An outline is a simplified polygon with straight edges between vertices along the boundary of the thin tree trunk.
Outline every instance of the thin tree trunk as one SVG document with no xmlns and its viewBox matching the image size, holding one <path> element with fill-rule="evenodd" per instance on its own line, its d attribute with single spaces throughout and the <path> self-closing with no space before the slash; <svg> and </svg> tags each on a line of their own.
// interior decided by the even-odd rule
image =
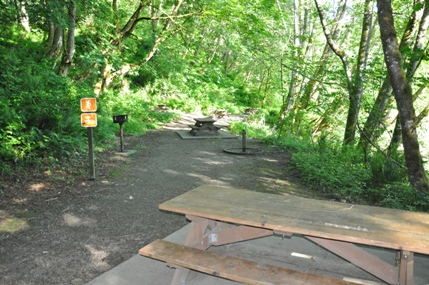
<svg viewBox="0 0 429 285">
<path fill-rule="evenodd" d="M 167 36 L 165 36 L 166 31 L 171 27 L 172 21 L 170 17 L 165 24 L 161 32 L 158 36 L 152 49 L 148 54 L 145 59 L 147 63 L 155 54 L 162 42 L 166 41 Z M 178 1 L 177 5 L 172 9 L 171 16 L 176 16 L 183 2 L 183 0 L 178 0 Z"/>
<path fill-rule="evenodd" d="M 291 110 L 293 105 L 296 99 L 297 73 L 297 67 L 299 61 L 295 60 L 292 67 L 290 71 L 290 78 L 288 92 L 284 108 L 284 111 L 287 115 Z M 299 22 L 298 7 L 299 5 L 297 0 L 293 0 L 293 19 L 294 27 L 293 25 L 294 31 L 293 40 L 294 52 L 294 56 L 297 60 L 299 57 L 298 50 L 300 46 L 299 33 Z"/>
<path fill-rule="evenodd" d="M 19 16 L 21 25 L 22 25 L 26 32 L 30 32 L 31 31 L 30 26 L 29 16 L 26 10 L 26 9 L 25 5 L 27 4 L 26 1 L 21 1 L 19 2 L 20 10 Z"/>
<path fill-rule="evenodd" d="M 357 126 L 357 121 L 359 116 L 360 106 L 362 100 L 363 80 L 363 71 L 365 68 L 365 64 L 367 56 L 367 46 L 369 43 L 369 31 L 371 27 L 370 20 L 372 10 L 369 9 L 371 1 L 366 0 L 364 20 L 362 27 L 362 31 L 361 40 L 359 48 L 358 60 L 356 66 L 354 74 L 352 74 L 346 53 L 341 49 L 328 32 L 326 26 L 326 22 L 321 8 L 317 0 L 314 0 L 326 40 L 332 50 L 340 59 L 343 65 L 349 98 L 349 106 L 347 120 L 344 135 L 344 143 L 349 144 L 353 143 L 355 138 Z M 344 4 L 343 9 L 347 6 Z"/>
<path fill-rule="evenodd" d="M 377 0 L 378 8 L 378 16 L 381 38 L 384 54 L 386 64 L 398 109 L 401 122 L 402 135 L 405 158 L 408 172 L 409 183 L 416 189 L 423 191 L 428 191 L 429 187 L 427 178 L 424 170 L 422 158 L 420 154 L 419 145 L 415 120 L 415 111 L 413 106 L 411 85 L 409 85 L 403 68 L 403 64 L 396 37 L 396 32 L 393 19 L 393 12 L 390 0 Z"/>
<path fill-rule="evenodd" d="M 65 45 L 65 50 L 63 54 L 62 60 L 59 72 L 59 74 L 63 76 L 67 76 L 68 70 L 72 63 L 75 51 L 75 42 L 76 10 L 76 1 L 78 0 L 73 0 L 67 5 L 69 5 L 68 10 L 68 18 L 69 22 L 68 27 L 68 34 L 67 41 Z"/>
<path fill-rule="evenodd" d="M 349 90 L 349 105 L 344 141 L 347 145 L 354 142 L 361 104 L 364 84 L 364 71 L 366 68 L 370 39 L 372 27 L 372 0 L 366 0 L 365 3 L 364 13 L 360 43 L 355 71 L 352 80 L 351 90 Z"/>
<path fill-rule="evenodd" d="M 174 7 L 171 14 L 164 17 L 142 17 L 140 16 L 144 9 L 148 7 L 152 0 L 140 0 L 139 5 L 128 21 L 123 27 L 115 38 L 111 41 L 113 46 L 120 47 L 124 38 L 130 37 L 137 26 L 138 22 L 145 20 L 150 21 L 156 21 L 161 19 L 166 20 L 166 24 L 156 40 L 152 49 L 141 64 L 143 64 L 150 60 L 155 54 L 162 42 L 163 42 L 171 36 L 179 32 L 183 28 L 180 26 L 169 34 L 165 33 L 170 27 L 174 19 L 181 18 L 186 18 L 184 22 L 188 21 L 192 16 L 196 15 L 203 14 L 203 10 L 182 15 L 177 15 L 180 7 L 184 0 L 178 0 L 178 3 Z M 126 72 L 116 72 L 111 75 L 110 72 L 110 67 L 106 61 L 101 68 L 99 79 L 95 87 L 95 92 L 97 95 L 100 91 L 104 91 L 106 90 L 112 76 L 120 75 L 124 76 Z M 115 52 L 112 50 L 107 50 L 102 53 L 106 55 L 110 52 Z M 128 67 L 120 70 L 129 70 Z M 159 5 L 163 5 L 161 1 Z M 136 64 L 132 66 L 139 66 Z"/>
<path fill-rule="evenodd" d="M 116 37 L 116 39 L 112 41 L 112 44 L 116 46 L 120 46 L 124 37 L 127 37 L 131 35 L 135 28 L 139 20 L 141 14 L 144 8 L 148 5 L 149 1 L 147 0 L 142 0 L 137 8 L 133 14 L 121 30 Z"/>
<path fill-rule="evenodd" d="M 64 33 L 63 29 L 53 23 L 49 23 L 49 29 L 48 44 L 49 44 L 47 53 L 46 54 L 47 57 L 53 57 L 56 55 L 60 55 L 63 43 L 63 33 Z"/>
</svg>

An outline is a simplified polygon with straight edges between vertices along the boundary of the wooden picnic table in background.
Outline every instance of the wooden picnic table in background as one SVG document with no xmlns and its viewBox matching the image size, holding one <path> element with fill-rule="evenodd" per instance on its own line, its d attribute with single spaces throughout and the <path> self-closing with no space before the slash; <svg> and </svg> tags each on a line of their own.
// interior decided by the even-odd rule
<svg viewBox="0 0 429 285">
<path fill-rule="evenodd" d="M 219 131 L 220 127 L 213 124 L 217 121 L 212 117 L 204 117 L 202 118 L 195 118 L 193 119 L 197 122 L 193 125 L 189 125 L 189 127 L 191 127 L 190 133 L 196 136 L 209 135 L 220 135 Z"/>
</svg>

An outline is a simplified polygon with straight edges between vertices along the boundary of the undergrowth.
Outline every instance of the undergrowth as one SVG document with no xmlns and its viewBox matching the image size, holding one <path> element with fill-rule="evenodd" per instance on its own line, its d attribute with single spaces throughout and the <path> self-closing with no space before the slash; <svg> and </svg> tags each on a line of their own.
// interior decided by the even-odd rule
<svg viewBox="0 0 429 285">
<path fill-rule="evenodd" d="M 252 122 L 237 122 L 232 125 L 231 130 L 238 135 L 243 128 L 249 137 L 258 138 L 269 144 L 275 144 L 281 146 L 285 151 L 289 151 L 292 155 L 290 163 L 299 176 L 302 182 L 311 188 L 315 197 L 343 202 L 385 207 L 415 211 L 429 212 L 429 193 L 416 190 L 409 186 L 403 155 L 398 153 L 395 157 L 388 157 L 380 151 L 373 152 L 364 162 L 362 153 L 356 147 L 347 147 L 340 144 L 329 143 L 322 137 L 315 141 L 309 138 L 299 137 L 285 133 L 280 136 L 266 127 L 262 128 Z"/>
<path fill-rule="evenodd" d="M 289 135 L 285 135 L 275 142 L 292 152 L 291 164 L 299 173 L 303 182 L 310 186 L 316 195 L 329 199 L 345 202 L 363 204 L 416 211 L 429 211 L 429 193 L 416 190 L 409 186 L 407 178 L 406 168 L 401 165 L 404 159 L 399 155 L 395 158 L 389 158 L 378 152 L 374 152 L 369 156 L 367 161 L 363 161 L 363 156 L 357 148 L 328 144 L 322 139 L 317 141 L 307 140 Z"/>
</svg>

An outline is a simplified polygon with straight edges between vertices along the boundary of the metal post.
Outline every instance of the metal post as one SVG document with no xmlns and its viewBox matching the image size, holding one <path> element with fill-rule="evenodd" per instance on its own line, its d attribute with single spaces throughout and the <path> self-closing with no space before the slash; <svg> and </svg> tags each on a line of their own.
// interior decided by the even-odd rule
<svg viewBox="0 0 429 285">
<path fill-rule="evenodd" d="M 92 127 L 88 127 L 88 139 L 89 157 L 90 175 L 90 180 L 95 180 L 95 170 L 94 157 L 93 138 L 93 129 Z"/>
<path fill-rule="evenodd" d="M 242 151 L 245 152 L 246 152 L 247 147 L 246 144 L 246 132 L 243 128 L 242 133 Z"/>
<path fill-rule="evenodd" d="M 123 125 L 124 124 L 120 123 L 120 140 L 121 148 L 121 152 L 124 152 L 123 137 Z"/>
</svg>

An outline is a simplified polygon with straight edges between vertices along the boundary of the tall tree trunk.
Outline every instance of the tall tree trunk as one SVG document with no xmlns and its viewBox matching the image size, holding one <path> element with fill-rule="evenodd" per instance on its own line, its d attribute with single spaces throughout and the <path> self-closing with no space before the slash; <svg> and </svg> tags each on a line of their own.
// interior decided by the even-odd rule
<svg viewBox="0 0 429 285">
<path fill-rule="evenodd" d="M 412 100 L 412 92 L 411 87 L 408 82 L 403 68 L 403 64 L 396 37 L 396 32 L 393 19 L 393 12 L 390 0 L 377 0 L 378 8 L 378 18 L 379 22 L 381 39 L 383 48 L 386 65 L 390 79 L 398 109 L 401 125 L 404 151 L 408 174 L 410 184 L 416 189 L 423 191 L 428 191 L 429 187 L 428 181 L 424 170 L 422 158 L 420 154 L 419 145 L 415 120 L 415 112 Z"/>
<path fill-rule="evenodd" d="M 408 66 L 406 74 L 406 77 L 410 85 L 412 84 L 414 75 L 424 55 L 424 44 L 429 23 L 429 4 L 427 0 L 423 13 L 420 17 L 417 17 L 415 11 L 413 11 L 413 17 L 409 17 L 415 19 L 415 26 L 420 23 L 413 50 L 413 54 L 408 61 L 407 66 Z M 388 148 L 389 153 L 395 152 L 401 141 L 400 119 L 398 116 L 390 144 Z M 421 20 L 417 20 L 417 18 L 421 18 Z"/>
<path fill-rule="evenodd" d="M 383 117 L 386 112 L 386 108 L 391 100 L 392 88 L 390 84 L 390 78 L 386 75 L 372 109 L 364 125 L 359 144 L 360 144 L 364 151 L 366 151 L 370 143 L 374 143 L 376 141 L 383 131 L 384 130 L 378 130 L 383 122 Z M 415 32 L 420 21 L 420 25 L 414 50 L 419 48 L 421 51 L 422 43 L 422 39 L 426 33 L 427 29 L 427 12 L 428 8 L 426 5 L 423 15 L 418 16 L 415 10 L 412 14 L 403 33 L 399 47 L 400 50 L 407 46 L 411 46 L 412 36 Z M 414 60 L 410 62 L 407 72 L 407 78 L 411 80 L 417 67 L 417 62 L 420 62 L 421 58 L 421 52 L 418 60 Z M 398 123 L 391 142 L 391 147 L 400 143 L 400 132 L 399 123 Z M 404 58 L 407 55 L 403 54 Z"/>
<path fill-rule="evenodd" d="M 68 21 L 69 19 L 68 26 L 68 35 L 63 55 L 61 65 L 59 70 L 59 74 L 63 76 L 67 76 L 68 70 L 72 63 L 75 51 L 75 37 L 76 15 L 76 0 L 71 0 L 68 4 Z"/>
</svg>

